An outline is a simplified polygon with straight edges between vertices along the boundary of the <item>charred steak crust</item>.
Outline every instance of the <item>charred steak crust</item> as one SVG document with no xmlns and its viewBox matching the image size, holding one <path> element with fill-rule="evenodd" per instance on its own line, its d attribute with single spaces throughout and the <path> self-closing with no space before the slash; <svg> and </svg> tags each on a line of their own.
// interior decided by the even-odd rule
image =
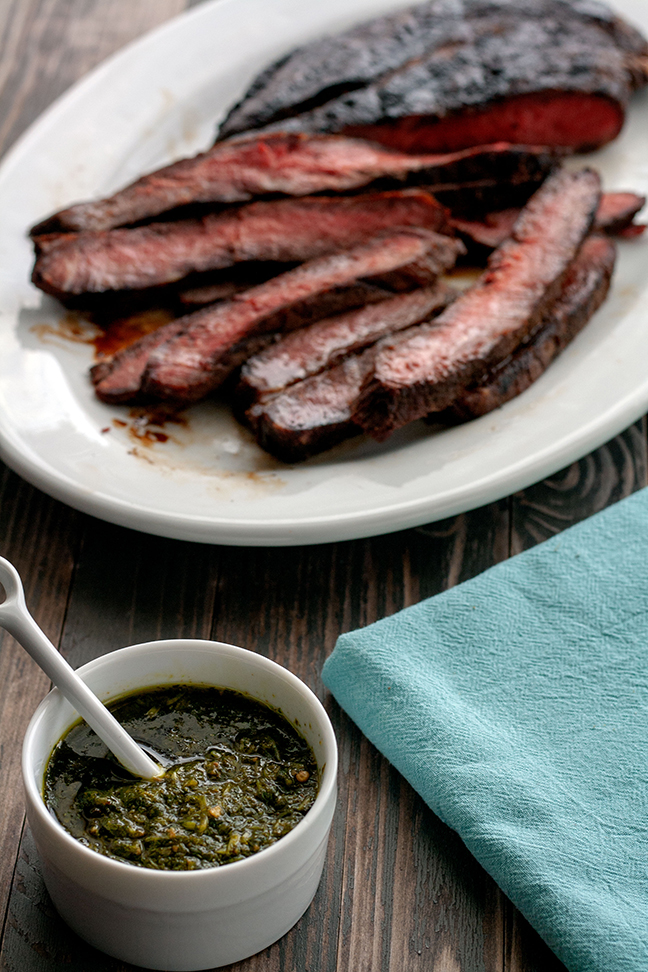
<svg viewBox="0 0 648 972">
<path fill-rule="evenodd" d="M 534 4 L 505 0 L 434 0 L 382 17 L 295 50 L 264 71 L 220 126 L 219 139 L 257 129 L 362 134 L 407 150 L 426 149 L 417 129 L 439 121 L 442 127 L 436 139 L 447 149 L 493 140 L 484 136 L 484 109 L 493 106 L 500 131 L 518 130 L 517 140 L 584 147 L 603 144 L 618 133 L 631 92 L 646 82 L 648 75 L 648 48 L 643 37 L 602 4 L 585 0 L 534 0 Z M 546 115 L 539 128 L 554 129 L 554 139 L 527 138 L 535 123 L 536 95 Z M 444 119 L 462 122 L 451 130 Z M 397 128 L 401 119 L 408 120 L 402 132 Z M 465 120 L 466 112 L 481 117 Z"/>
<path fill-rule="evenodd" d="M 314 135 L 277 133 L 234 142 L 219 143 L 207 152 L 175 163 L 143 177 L 110 198 L 75 205 L 57 213 L 33 227 L 30 236 L 35 237 L 64 232 L 102 231 L 152 218 L 190 204 L 222 203 L 227 204 L 248 202 L 255 197 L 278 194 L 299 197 L 325 192 L 344 192 L 360 188 L 378 180 L 387 188 L 424 183 L 433 191 L 438 187 L 443 191 L 463 183 L 490 184 L 494 180 L 514 184 L 542 180 L 554 164 L 555 154 L 543 147 L 511 145 L 501 142 L 452 153 L 412 156 L 361 140 L 335 135 Z"/>
<path fill-rule="evenodd" d="M 600 200 L 600 178 L 592 170 L 584 169 L 574 174 L 561 170 L 548 178 L 519 216 L 511 236 L 490 256 L 487 268 L 475 285 L 465 292 L 431 325 L 422 325 L 396 336 L 377 356 L 375 372 L 361 396 L 355 420 L 380 441 L 411 420 L 449 407 L 462 389 L 474 381 L 481 372 L 505 359 L 536 327 L 559 292 L 565 274 L 591 227 Z"/>
<path fill-rule="evenodd" d="M 32 277 L 35 286 L 54 296 L 152 287 L 177 281 L 191 273 L 228 267 L 242 261 L 269 261 L 290 262 L 309 260 L 358 243 L 392 226 L 421 226 L 435 231 L 447 227 L 447 211 L 429 194 L 417 188 L 344 197 L 309 197 L 252 203 L 230 212 L 208 216 L 203 219 L 151 224 L 146 226 L 76 234 L 53 234 L 36 238 L 37 256 Z"/>
<path fill-rule="evenodd" d="M 592 235 L 586 239 L 579 253 L 569 269 L 560 294 L 548 311 L 539 329 L 517 350 L 479 383 L 461 393 L 449 410 L 452 417 L 460 421 L 468 420 L 488 413 L 520 394 L 534 382 L 587 323 L 607 296 L 614 267 L 616 252 L 613 241 L 599 235 Z"/>
</svg>

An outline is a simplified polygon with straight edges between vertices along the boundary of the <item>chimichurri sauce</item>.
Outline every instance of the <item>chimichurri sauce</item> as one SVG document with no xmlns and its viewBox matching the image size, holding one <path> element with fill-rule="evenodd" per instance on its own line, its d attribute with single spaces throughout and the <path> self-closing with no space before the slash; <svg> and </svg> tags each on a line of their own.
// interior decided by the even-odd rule
<svg viewBox="0 0 648 972">
<path fill-rule="evenodd" d="M 175 685 L 137 693 L 112 703 L 109 708 L 134 738 L 170 761 L 164 776 L 152 781 L 136 779 L 123 769 L 84 721 L 77 723 L 58 744 L 51 756 L 45 773 L 44 798 L 47 806 L 69 833 L 92 850 L 131 864 L 165 870 L 187 870 L 214 867 L 251 856 L 284 836 L 300 821 L 316 799 L 319 774 L 312 749 L 285 718 L 262 703 L 234 691 L 187 685 Z"/>
</svg>

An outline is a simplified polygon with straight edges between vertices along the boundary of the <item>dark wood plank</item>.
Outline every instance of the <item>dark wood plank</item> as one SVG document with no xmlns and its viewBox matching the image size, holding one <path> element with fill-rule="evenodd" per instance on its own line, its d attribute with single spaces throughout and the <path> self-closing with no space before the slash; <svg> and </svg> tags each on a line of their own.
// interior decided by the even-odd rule
<svg viewBox="0 0 648 972">
<path fill-rule="evenodd" d="M 78 538 L 78 515 L 31 487 L 0 463 L 0 553 L 15 565 L 23 578 L 27 603 L 32 614 L 54 643 L 58 642 L 64 621 Z M 0 921 L 4 923 L 11 880 L 24 814 L 20 765 L 22 739 L 34 709 L 50 688 L 48 679 L 9 635 L 3 632 L 0 636 L 0 769 L 2 775 L 2 811 L 0 815 Z"/>
<path fill-rule="evenodd" d="M 550 478 L 515 495 L 512 501 L 512 523 L 511 554 L 520 552 L 603 509 L 644 486 L 648 481 L 648 460 L 646 446 L 646 419 L 644 418 L 591 454 L 563 469 Z"/>
</svg>

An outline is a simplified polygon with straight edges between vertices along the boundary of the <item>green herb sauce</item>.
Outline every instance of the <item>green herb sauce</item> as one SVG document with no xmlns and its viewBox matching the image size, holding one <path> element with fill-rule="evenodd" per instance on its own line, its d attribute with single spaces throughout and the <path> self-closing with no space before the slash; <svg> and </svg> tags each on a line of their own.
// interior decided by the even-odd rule
<svg viewBox="0 0 648 972">
<path fill-rule="evenodd" d="M 134 778 L 118 764 L 92 730 L 82 721 L 74 725 L 53 751 L 45 772 L 44 797 L 46 805 L 69 833 L 92 850 L 130 864 L 165 870 L 187 870 L 213 867 L 249 857 L 286 835 L 312 806 L 318 791 L 318 774 L 314 753 L 294 727 L 281 715 L 262 703 L 234 691 L 188 685 L 174 685 L 126 696 L 108 707 L 134 738 L 164 758 L 167 769 L 163 776 L 151 782 Z"/>
</svg>

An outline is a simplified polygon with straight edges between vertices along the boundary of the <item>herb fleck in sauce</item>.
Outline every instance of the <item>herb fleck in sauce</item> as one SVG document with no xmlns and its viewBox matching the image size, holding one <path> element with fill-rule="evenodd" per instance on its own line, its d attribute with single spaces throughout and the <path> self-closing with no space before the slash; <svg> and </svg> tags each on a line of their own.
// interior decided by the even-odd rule
<svg viewBox="0 0 648 972">
<path fill-rule="evenodd" d="M 314 802 L 318 789 L 317 765 L 311 748 L 285 718 L 262 703 L 232 691 L 178 684 L 131 695 L 108 706 L 133 737 L 170 761 L 164 776 L 150 782 L 132 777 L 115 760 L 84 721 L 77 723 L 59 743 L 51 755 L 45 774 L 44 793 L 45 803 L 67 831 L 90 849 L 125 862 L 156 869 L 185 870 L 213 867 L 249 857 L 280 839 L 299 822 Z"/>
</svg>

